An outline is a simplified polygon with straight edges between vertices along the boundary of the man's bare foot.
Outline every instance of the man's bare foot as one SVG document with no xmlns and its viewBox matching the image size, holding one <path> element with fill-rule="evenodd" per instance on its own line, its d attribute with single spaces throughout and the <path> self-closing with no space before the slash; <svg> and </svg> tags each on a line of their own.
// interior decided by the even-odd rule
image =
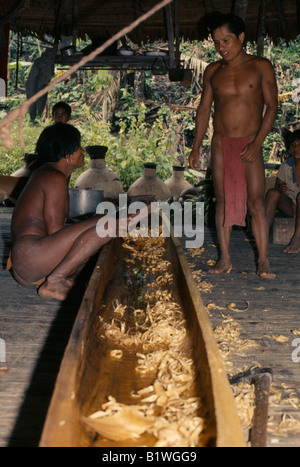
<svg viewBox="0 0 300 467">
<path fill-rule="evenodd" d="M 46 281 L 39 287 L 38 291 L 38 295 L 43 298 L 61 300 L 59 301 L 64 301 L 67 297 L 71 289 L 64 281 L 60 280 L 56 280 L 52 278 L 48 277 Z"/>
<path fill-rule="evenodd" d="M 271 272 L 271 271 L 268 259 L 267 261 L 261 262 L 259 263 L 257 271 L 258 276 L 263 279 L 272 279 L 276 278 L 276 274 Z"/>
<path fill-rule="evenodd" d="M 292 254 L 296 254 L 300 252 L 300 238 L 294 236 L 291 240 L 290 242 L 284 250 L 284 253 Z"/>
<path fill-rule="evenodd" d="M 219 260 L 212 268 L 210 268 L 208 272 L 211 274 L 215 274 L 230 273 L 232 269 L 232 265 L 230 261 Z"/>
</svg>

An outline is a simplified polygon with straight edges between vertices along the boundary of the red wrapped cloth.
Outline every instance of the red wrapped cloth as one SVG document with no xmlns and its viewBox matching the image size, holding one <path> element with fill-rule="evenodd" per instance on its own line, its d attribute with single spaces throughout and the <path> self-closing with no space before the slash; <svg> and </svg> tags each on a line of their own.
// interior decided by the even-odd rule
<svg viewBox="0 0 300 467">
<path fill-rule="evenodd" d="M 224 162 L 224 182 L 225 204 L 225 210 L 224 227 L 230 227 L 234 225 L 242 226 L 246 226 L 247 202 L 247 189 L 246 184 L 244 164 L 241 160 L 241 152 L 249 143 L 249 138 L 236 138 L 222 137 L 222 142 Z"/>
</svg>

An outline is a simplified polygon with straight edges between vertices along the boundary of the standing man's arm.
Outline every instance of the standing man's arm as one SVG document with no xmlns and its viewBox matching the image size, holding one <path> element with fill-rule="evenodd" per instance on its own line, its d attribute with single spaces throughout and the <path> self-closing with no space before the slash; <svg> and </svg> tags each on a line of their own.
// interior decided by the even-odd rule
<svg viewBox="0 0 300 467">
<path fill-rule="evenodd" d="M 211 69 L 212 67 L 211 65 L 206 68 L 204 75 L 203 82 L 203 91 L 200 104 L 197 110 L 196 118 L 195 133 L 195 138 L 193 146 L 192 151 L 189 157 L 189 164 L 191 168 L 197 170 L 199 167 L 198 159 L 199 161 L 199 153 L 200 147 L 209 123 L 210 114 L 213 101 L 213 91 L 211 85 L 210 80 L 212 73 Z"/>
<path fill-rule="evenodd" d="M 241 160 L 244 162 L 254 162 L 259 157 L 261 157 L 261 148 L 267 135 L 271 130 L 276 119 L 278 108 L 278 92 L 275 73 L 272 65 L 269 61 L 264 59 L 260 64 L 262 76 L 262 89 L 265 105 L 265 112 L 260 129 L 255 138 L 241 153 Z"/>
</svg>

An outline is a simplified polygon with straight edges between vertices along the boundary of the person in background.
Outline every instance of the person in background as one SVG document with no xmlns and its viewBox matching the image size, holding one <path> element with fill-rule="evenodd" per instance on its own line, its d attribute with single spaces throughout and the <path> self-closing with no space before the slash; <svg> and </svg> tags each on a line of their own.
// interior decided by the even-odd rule
<svg viewBox="0 0 300 467">
<path fill-rule="evenodd" d="M 63 101 L 60 101 L 53 106 L 52 111 L 52 116 L 54 123 L 67 123 L 69 122 L 71 118 L 71 114 L 72 110 L 70 105 Z"/>
<path fill-rule="evenodd" d="M 300 129 L 288 133 L 286 139 L 286 145 L 291 157 L 281 164 L 276 178 L 275 188 L 268 191 L 266 198 L 266 212 L 269 229 L 271 228 L 277 209 L 287 217 L 295 219 L 295 230 L 292 238 L 290 242 L 284 250 L 285 253 L 300 253 Z"/>
</svg>

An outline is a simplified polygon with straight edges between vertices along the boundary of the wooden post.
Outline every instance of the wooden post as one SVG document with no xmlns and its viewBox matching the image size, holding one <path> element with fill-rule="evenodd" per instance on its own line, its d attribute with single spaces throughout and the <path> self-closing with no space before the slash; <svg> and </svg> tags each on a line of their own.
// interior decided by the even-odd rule
<svg viewBox="0 0 300 467">
<path fill-rule="evenodd" d="M 2 95 L 3 90 L 1 90 L 1 94 L 0 97 L 6 97 L 7 93 L 7 83 L 8 61 L 9 39 L 9 33 L 10 29 L 8 24 L 3 25 L 3 35 L 2 33 L 4 40 L 2 46 L 1 48 L 0 46 L 0 78 L 5 84 L 5 95 Z"/>
<path fill-rule="evenodd" d="M 175 59 L 174 38 L 173 24 L 172 17 L 172 8 L 170 4 L 168 4 L 165 9 L 166 17 L 166 21 L 168 37 L 169 56 L 170 60 L 170 69 L 174 69 L 175 65 Z"/>
<path fill-rule="evenodd" d="M 247 10 L 248 6 L 249 0 L 235 0 L 233 9 L 233 13 L 238 16 L 245 21 L 246 19 Z"/>
<path fill-rule="evenodd" d="M 78 32 L 78 0 L 74 0 L 73 3 L 72 22 L 72 29 L 73 41 L 73 45 L 76 49 L 76 43 Z"/>
<path fill-rule="evenodd" d="M 175 8 L 175 35 L 176 47 L 176 51 L 175 56 L 176 60 L 180 60 L 180 35 L 179 16 L 179 4 L 180 0 L 175 0 L 174 4 Z"/>
<path fill-rule="evenodd" d="M 56 17 L 53 34 L 55 42 L 54 43 L 53 49 L 54 55 L 56 55 L 58 48 L 59 41 L 61 38 L 61 32 L 64 19 L 65 8 L 67 0 L 62 0 L 59 5 L 58 10 Z"/>
<path fill-rule="evenodd" d="M 265 28 L 266 8 L 266 0 L 260 0 L 258 16 L 257 38 L 257 55 L 261 57 L 264 55 L 264 46 L 265 32 L 266 34 Z"/>
<path fill-rule="evenodd" d="M 289 39 L 289 33 L 288 29 L 284 15 L 284 13 L 281 1 L 279 0 L 274 0 L 279 17 L 280 23 L 282 30 L 283 35 L 287 43 L 288 43 Z"/>
</svg>

